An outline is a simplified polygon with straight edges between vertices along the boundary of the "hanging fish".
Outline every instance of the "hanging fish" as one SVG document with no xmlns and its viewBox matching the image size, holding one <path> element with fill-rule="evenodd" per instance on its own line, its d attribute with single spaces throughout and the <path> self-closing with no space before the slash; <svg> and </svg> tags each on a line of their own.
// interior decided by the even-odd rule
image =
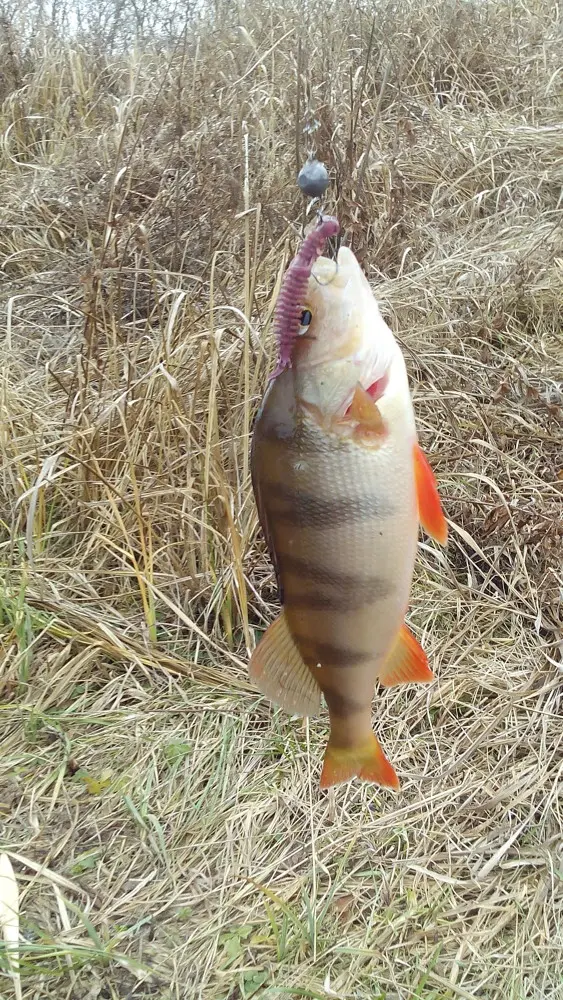
<svg viewBox="0 0 563 1000">
<path fill-rule="evenodd" d="M 433 680 L 425 653 L 405 624 L 420 525 L 441 544 L 447 543 L 447 529 L 433 474 L 418 444 L 405 363 L 399 345 L 381 315 L 370 286 L 350 248 L 340 247 L 336 261 L 319 256 L 327 239 L 339 232 L 337 220 L 324 216 L 306 238 L 285 275 L 274 316 L 280 358 L 265 395 L 254 426 L 251 463 L 253 486 L 260 520 L 278 580 L 282 612 L 268 628 L 251 657 L 250 674 L 260 691 L 291 714 L 318 715 L 323 693 L 330 716 L 330 734 L 321 776 L 321 789 L 355 777 L 398 789 L 398 777 L 372 730 L 371 711 L 376 680 L 384 686 Z"/>
</svg>

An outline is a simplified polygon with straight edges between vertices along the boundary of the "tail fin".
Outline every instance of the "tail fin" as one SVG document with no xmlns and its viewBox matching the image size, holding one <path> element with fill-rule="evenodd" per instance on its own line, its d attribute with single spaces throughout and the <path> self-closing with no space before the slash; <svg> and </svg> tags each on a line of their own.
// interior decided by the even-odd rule
<svg viewBox="0 0 563 1000">
<path fill-rule="evenodd" d="M 345 782 L 356 776 L 362 780 L 398 790 L 400 786 L 399 780 L 393 767 L 386 757 L 376 736 L 372 734 L 371 739 L 366 743 L 362 743 L 357 746 L 345 749 L 333 746 L 330 740 L 326 749 L 320 783 L 321 789 Z"/>
</svg>

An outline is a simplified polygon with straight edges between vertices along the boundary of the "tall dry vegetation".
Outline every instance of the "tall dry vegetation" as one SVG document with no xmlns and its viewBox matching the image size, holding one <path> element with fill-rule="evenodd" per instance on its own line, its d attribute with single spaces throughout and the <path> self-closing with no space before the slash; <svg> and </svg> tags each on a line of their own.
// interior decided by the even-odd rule
<svg viewBox="0 0 563 1000">
<path fill-rule="evenodd" d="M 138 5 L 79 6 L 79 37 L 64 42 L 64 8 L 4 7 L 0 45 L 2 390 L 2 753 L 1 820 L 21 886 L 21 981 L 25 997 L 391 998 L 558 998 L 562 996 L 561 654 L 562 198 L 563 162 L 561 24 L 556 3 L 323 3 L 217 4 L 178 27 L 182 12 Z M 249 434 L 272 361 L 271 320 L 276 291 L 304 215 L 294 175 L 311 146 L 329 166 L 334 180 L 327 208 L 337 213 L 405 350 L 422 441 L 434 465 L 452 529 L 446 556 L 422 539 L 410 617 L 439 675 L 433 687 L 376 695 L 376 728 L 403 781 L 399 798 L 356 783 L 325 796 L 316 791 L 327 722 L 304 727 L 260 702 L 246 679 L 247 651 L 273 615 L 276 597 L 249 485 Z"/>
</svg>

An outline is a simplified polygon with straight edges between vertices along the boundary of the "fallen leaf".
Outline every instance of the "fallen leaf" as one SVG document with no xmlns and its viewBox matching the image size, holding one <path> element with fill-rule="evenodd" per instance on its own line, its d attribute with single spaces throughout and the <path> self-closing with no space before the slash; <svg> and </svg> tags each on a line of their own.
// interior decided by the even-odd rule
<svg viewBox="0 0 563 1000">
<path fill-rule="evenodd" d="M 187 743 L 178 741 L 175 741 L 170 743 L 165 747 L 164 752 L 167 763 L 171 766 L 181 763 L 184 759 L 190 755 L 191 751 L 191 745 Z"/>
<path fill-rule="evenodd" d="M 98 779 L 86 773 L 78 773 L 78 776 L 85 786 L 89 794 L 94 795 L 101 795 L 110 786 L 112 778 L 112 772 L 109 770 L 105 770 L 100 773 Z"/>
<path fill-rule="evenodd" d="M 351 914 L 352 907 L 355 900 L 354 894 L 347 894 L 334 898 L 333 903 L 334 908 L 341 919 L 347 919 Z"/>
</svg>

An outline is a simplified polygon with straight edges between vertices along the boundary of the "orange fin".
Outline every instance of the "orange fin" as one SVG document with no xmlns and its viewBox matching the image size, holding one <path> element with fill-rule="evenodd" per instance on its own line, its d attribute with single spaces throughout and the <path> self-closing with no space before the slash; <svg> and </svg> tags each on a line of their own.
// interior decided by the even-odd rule
<svg viewBox="0 0 563 1000">
<path fill-rule="evenodd" d="M 378 678 L 379 682 L 384 686 L 389 687 L 409 682 L 428 683 L 434 679 L 434 675 L 428 664 L 425 652 L 405 624 L 403 624 L 391 653 L 384 665 Z"/>
<path fill-rule="evenodd" d="M 419 517 L 420 523 L 427 533 L 442 545 L 447 544 L 448 532 L 447 524 L 442 509 L 435 478 L 427 459 L 417 442 L 414 447 L 415 478 L 417 494 Z"/>
<path fill-rule="evenodd" d="M 332 746 L 330 739 L 326 749 L 320 783 L 321 790 L 347 781 L 357 776 L 362 780 L 398 790 L 400 786 L 399 780 L 393 767 L 385 755 L 377 738 L 372 733 L 372 739 L 368 742 L 355 747 L 344 749 Z"/>
<path fill-rule="evenodd" d="M 320 711 L 321 699 L 321 691 L 315 678 L 304 662 L 292 638 L 283 610 L 266 631 L 251 656 L 249 672 L 252 679 L 262 694 L 289 713 L 306 717 L 318 715 Z"/>
<path fill-rule="evenodd" d="M 355 390 L 352 401 L 346 415 L 359 423 L 363 429 L 384 433 L 385 427 L 382 417 L 376 402 L 372 396 L 358 384 Z"/>
</svg>

